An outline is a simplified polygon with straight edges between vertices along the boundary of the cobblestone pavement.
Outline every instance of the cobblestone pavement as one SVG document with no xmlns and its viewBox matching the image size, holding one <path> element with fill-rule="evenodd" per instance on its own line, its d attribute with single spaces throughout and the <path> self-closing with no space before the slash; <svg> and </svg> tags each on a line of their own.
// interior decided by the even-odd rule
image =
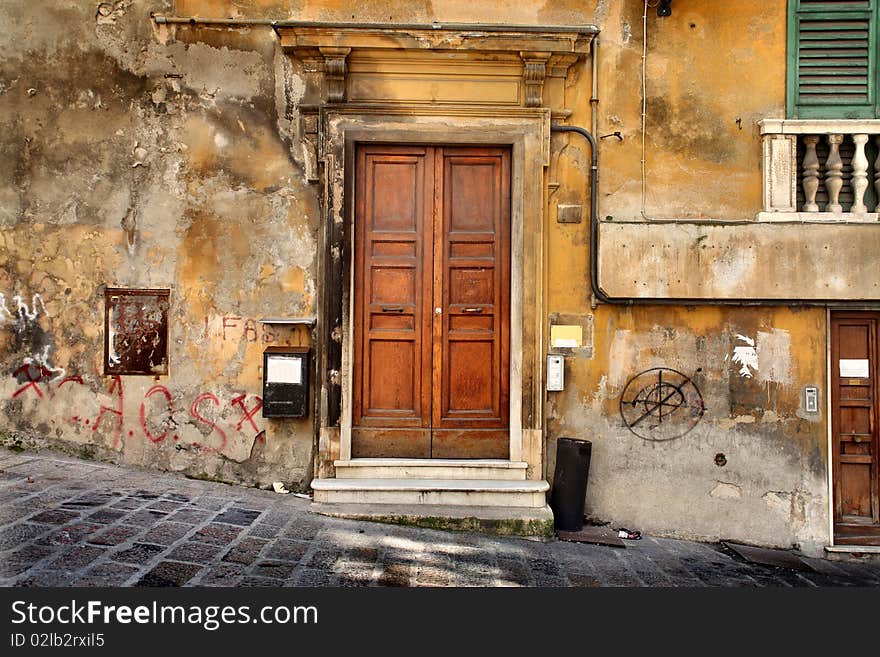
<svg viewBox="0 0 880 657">
<path fill-rule="evenodd" d="M 786 570 L 747 564 L 716 545 L 651 537 L 629 543 L 627 549 L 580 544 L 493 537 L 327 518 L 310 513 L 308 500 L 260 490 L 192 480 L 179 476 L 34 453 L 15 453 L 0 449 L 0 586 L 637 586 L 793 586 L 880 585 L 880 562 L 809 560 L 819 572 Z"/>
</svg>

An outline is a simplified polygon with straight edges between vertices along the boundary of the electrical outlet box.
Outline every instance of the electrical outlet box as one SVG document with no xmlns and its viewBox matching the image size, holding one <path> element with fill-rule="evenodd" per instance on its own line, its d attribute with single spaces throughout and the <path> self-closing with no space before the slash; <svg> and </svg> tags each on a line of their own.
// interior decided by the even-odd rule
<svg viewBox="0 0 880 657">
<path fill-rule="evenodd" d="M 804 410 L 808 413 L 819 413 L 819 395 L 818 388 L 814 386 L 807 386 L 804 390 Z"/>
<path fill-rule="evenodd" d="M 549 354 L 547 358 L 547 364 L 546 391 L 564 391 L 564 355 Z"/>
</svg>

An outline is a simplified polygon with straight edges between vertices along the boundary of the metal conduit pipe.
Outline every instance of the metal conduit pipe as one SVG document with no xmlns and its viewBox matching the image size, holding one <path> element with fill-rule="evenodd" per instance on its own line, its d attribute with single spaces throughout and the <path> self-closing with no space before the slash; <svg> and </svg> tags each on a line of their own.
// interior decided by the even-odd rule
<svg viewBox="0 0 880 657">
<path fill-rule="evenodd" d="M 598 108 L 599 104 L 598 87 L 598 77 L 599 37 L 597 34 L 591 41 L 590 45 L 591 73 L 591 81 L 592 91 L 590 100 L 591 114 L 591 130 L 594 135 L 598 133 Z"/>
<path fill-rule="evenodd" d="M 511 32 L 540 33 L 564 33 L 574 31 L 584 34 L 597 34 L 599 29 L 591 25 L 553 25 L 549 26 L 531 25 L 511 25 L 487 23 L 455 23 L 451 22 L 417 23 L 330 22 L 293 20 L 288 19 L 231 18 L 216 18 L 192 16 L 170 16 L 159 14 L 152 14 L 151 18 L 157 24 L 178 24 L 203 25 L 236 27 L 259 26 L 270 26 L 274 28 L 292 27 L 351 28 L 359 29 L 438 30 L 474 31 L 495 33 Z"/>
<path fill-rule="evenodd" d="M 610 297 L 603 291 L 599 282 L 599 264 L 598 181 L 598 163 L 597 142 L 592 133 L 578 126 L 551 124 L 551 132 L 574 133 L 585 138 L 591 145 L 590 196 L 590 251 L 588 255 L 590 262 L 590 284 L 593 297 L 600 303 L 634 305 L 669 305 L 686 306 L 709 305 L 734 306 L 798 306 L 845 307 L 849 308 L 862 307 L 876 307 L 879 302 L 875 300 L 867 301 L 843 301 L 832 299 L 807 300 L 803 299 L 732 298 L 716 299 L 668 297 Z M 799 222 L 777 222 L 776 225 L 800 225 Z M 730 223 L 753 224 L 747 221 Z M 679 222 L 657 222 L 675 224 Z"/>
</svg>

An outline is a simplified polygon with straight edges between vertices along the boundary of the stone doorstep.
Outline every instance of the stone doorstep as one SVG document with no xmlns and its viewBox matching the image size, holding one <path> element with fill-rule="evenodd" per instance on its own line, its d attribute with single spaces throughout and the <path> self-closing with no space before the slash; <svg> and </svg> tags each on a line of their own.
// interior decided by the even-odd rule
<svg viewBox="0 0 880 657">
<path fill-rule="evenodd" d="M 850 564 L 880 564 L 880 545 L 837 544 L 825 546 L 824 551 L 824 558 L 831 562 L 842 562 Z"/>
<path fill-rule="evenodd" d="M 827 553 L 848 554 L 867 554 L 880 555 L 880 545 L 831 545 L 824 548 Z"/>
<path fill-rule="evenodd" d="M 329 478 L 313 480 L 314 501 L 320 503 L 341 503 L 374 504 L 470 506 L 477 507 L 487 506 L 540 508 L 546 505 L 546 495 L 549 485 L 546 481 L 521 481 L 478 479 L 459 480 L 453 479 L 358 479 Z"/>
<path fill-rule="evenodd" d="M 488 506 L 428 505 L 314 503 L 311 507 L 311 512 L 326 516 L 444 530 L 465 531 L 504 536 L 538 537 L 548 541 L 555 537 L 553 512 L 548 505 L 538 508 Z"/>
<path fill-rule="evenodd" d="M 339 460 L 334 462 L 337 478 L 346 479 L 484 479 L 525 481 L 528 463 L 521 461 L 514 461 L 495 459 L 398 459 L 364 458 L 363 459 Z"/>
</svg>

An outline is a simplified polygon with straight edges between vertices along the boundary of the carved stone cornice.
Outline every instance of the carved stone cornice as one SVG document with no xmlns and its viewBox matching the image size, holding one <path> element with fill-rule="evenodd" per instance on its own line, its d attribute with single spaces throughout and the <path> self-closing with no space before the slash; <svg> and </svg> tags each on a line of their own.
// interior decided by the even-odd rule
<svg viewBox="0 0 880 657">
<path fill-rule="evenodd" d="M 590 42 L 598 31 L 594 26 L 512 26 L 473 24 L 435 24 L 429 25 L 389 24 L 312 23 L 288 21 L 274 24 L 283 49 L 308 68 L 319 62 L 323 79 L 319 96 L 328 104 L 364 99 L 382 76 L 400 80 L 409 75 L 425 82 L 411 102 L 453 102 L 456 73 L 450 62 L 461 62 L 460 74 L 472 90 L 476 79 L 482 76 L 492 88 L 483 102 L 509 104 L 514 94 L 525 107 L 542 107 L 545 80 L 549 77 L 564 77 L 569 67 L 588 53 Z M 435 80 L 437 97 L 426 95 L 425 87 Z M 361 75 L 360 82 L 353 87 L 348 77 Z M 474 66 L 485 65 L 485 73 L 475 73 Z M 514 69 L 515 62 L 522 66 L 521 72 Z M 389 100 L 379 95 L 377 102 Z M 353 68 L 360 61 L 358 74 Z M 515 90 L 519 78 L 520 92 Z M 508 73 L 500 69 L 509 66 Z M 430 62 L 436 62 L 436 70 Z"/>
<path fill-rule="evenodd" d="M 467 24 L 350 24 L 280 21 L 273 24 L 285 52 L 296 62 L 297 73 L 306 88 L 298 90 L 298 138 L 307 179 L 312 183 L 320 180 L 321 145 L 325 129 L 319 117 L 322 111 L 341 111 L 358 105 L 367 115 L 373 108 L 385 117 L 399 111 L 409 116 L 416 107 L 420 116 L 455 116 L 457 112 L 504 116 L 511 112 L 542 112 L 546 117 L 546 161 L 549 157 L 550 109 L 545 107 L 545 82 L 558 87 L 572 65 L 588 56 L 590 44 L 599 30 L 593 26 L 526 26 Z M 557 117 L 569 110 L 556 108 Z"/>
<path fill-rule="evenodd" d="M 282 47 L 287 51 L 308 48 L 336 47 L 340 48 L 434 50 L 472 50 L 515 53 L 522 51 L 548 52 L 552 54 L 573 53 L 586 54 L 592 39 L 600 31 L 593 25 L 563 26 L 531 26 L 472 24 L 392 24 L 319 23 L 286 21 L 275 23 L 274 27 L 280 38 Z"/>
</svg>

